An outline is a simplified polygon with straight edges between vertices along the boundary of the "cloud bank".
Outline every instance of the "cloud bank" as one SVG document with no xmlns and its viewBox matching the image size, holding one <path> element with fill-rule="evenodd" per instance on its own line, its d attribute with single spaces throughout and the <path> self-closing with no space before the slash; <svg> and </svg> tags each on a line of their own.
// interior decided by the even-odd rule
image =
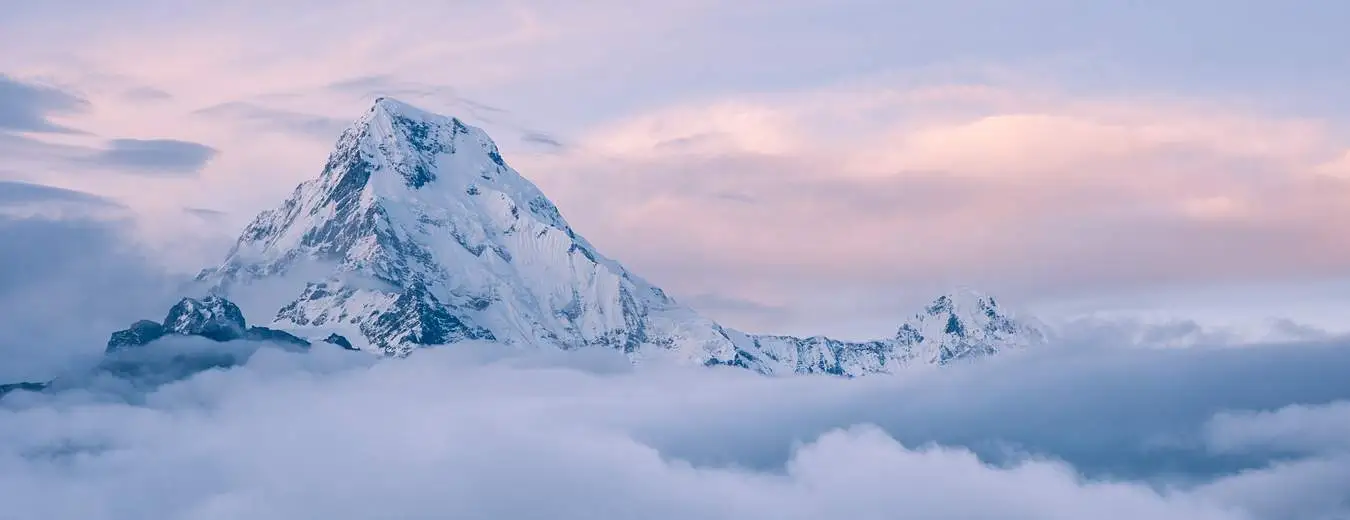
<svg viewBox="0 0 1350 520">
<path fill-rule="evenodd" d="M 729 518 L 1058 518 L 1185 519 L 1342 518 L 1346 513 L 1344 415 L 1350 384 L 1335 376 L 1350 368 L 1350 349 L 1340 343 L 1269 346 L 1242 349 L 1167 351 L 1098 349 L 1087 346 L 998 359 L 972 367 L 848 381 L 825 377 L 767 378 L 730 369 L 631 368 L 618 353 L 602 351 L 523 353 L 492 345 L 461 344 L 386 363 L 332 348 L 301 355 L 264 347 L 240 368 L 210 371 L 144 394 L 133 404 L 86 389 L 52 395 L 14 394 L 0 402 L 0 495 L 19 517 L 112 519 L 119 518 Z M 190 341 L 170 348 L 200 348 Z"/>
</svg>

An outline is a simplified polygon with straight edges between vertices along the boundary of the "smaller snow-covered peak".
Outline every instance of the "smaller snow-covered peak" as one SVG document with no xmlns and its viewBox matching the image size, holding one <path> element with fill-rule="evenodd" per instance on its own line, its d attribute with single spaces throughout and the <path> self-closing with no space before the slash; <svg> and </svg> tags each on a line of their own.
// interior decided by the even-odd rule
<svg viewBox="0 0 1350 520">
<path fill-rule="evenodd" d="M 945 365 L 973 360 L 1044 343 L 1046 338 L 1037 321 L 1020 321 L 986 294 L 968 289 L 958 289 L 936 298 L 900 326 L 893 338 L 861 342 L 836 340 L 822 337 L 801 338 L 788 336 L 750 335 L 733 331 L 732 336 L 746 353 L 745 358 L 755 361 L 753 368 L 768 373 L 824 373 L 851 377 L 880 372 L 891 372 L 898 367 L 914 365 Z"/>
<path fill-rule="evenodd" d="M 245 330 L 246 324 L 242 312 L 235 304 L 221 297 L 212 295 L 201 299 L 183 298 L 171 308 L 163 322 L 163 326 L 167 332 L 180 334 L 213 336 L 222 335 L 239 335 Z"/>
<path fill-rule="evenodd" d="M 1019 321 L 1008 311 L 1000 306 L 992 297 L 977 291 L 962 288 L 937 297 L 918 314 L 901 326 L 896 335 L 897 344 L 907 349 L 911 357 L 923 363 L 943 365 L 954 361 L 991 355 L 1007 348 L 1018 348 L 1045 343 L 1045 333 L 1038 326 Z"/>
<path fill-rule="evenodd" d="M 212 295 L 199 299 L 186 297 L 171 307 L 162 323 L 145 320 L 136 321 L 129 328 L 111 333 L 105 352 L 110 354 L 146 345 L 164 336 L 198 336 L 219 342 L 239 340 L 268 341 L 284 345 L 308 347 L 310 342 L 283 331 L 262 327 L 247 327 L 243 314 L 238 306 L 223 297 Z"/>
</svg>

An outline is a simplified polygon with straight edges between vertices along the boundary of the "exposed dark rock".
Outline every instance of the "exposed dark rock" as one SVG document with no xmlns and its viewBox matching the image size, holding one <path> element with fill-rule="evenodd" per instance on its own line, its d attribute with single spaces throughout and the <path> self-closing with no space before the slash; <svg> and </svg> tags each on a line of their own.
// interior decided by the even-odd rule
<svg viewBox="0 0 1350 520">
<path fill-rule="evenodd" d="M 264 327 L 253 326 L 248 328 L 245 333 L 243 339 L 258 341 L 269 341 L 281 344 L 293 345 L 303 347 L 308 347 L 312 344 L 308 341 L 283 331 Z"/>
<path fill-rule="evenodd" d="M 171 308 L 162 324 L 147 320 L 138 321 L 126 329 L 115 332 L 111 335 L 105 352 L 110 354 L 148 344 L 167 335 L 186 336 L 199 336 L 219 342 L 239 340 L 269 341 L 285 345 L 308 347 L 310 342 L 286 332 L 259 326 L 248 327 L 241 311 L 238 306 L 222 297 L 213 295 L 200 299 L 184 298 Z"/>
<path fill-rule="evenodd" d="M 341 347 L 347 350 L 360 350 L 353 346 L 351 342 L 346 337 L 332 332 L 324 341 L 331 344 Z"/>
<path fill-rule="evenodd" d="M 40 382 L 19 382 L 21 383 L 0 384 L 0 398 L 11 392 L 16 391 L 22 391 L 39 392 L 47 388 L 50 383 Z"/>
<path fill-rule="evenodd" d="M 166 333 L 201 336 L 218 341 L 227 341 L 244 338 L 246 325 L 242 312 L 235 304 L 221 297 L 212 295 L 201 299 L 185 298 L 171 308 L 163 323 Z"/>
<path fill-rule="evenodd" d="M 145 345 L 165 335 L 165 329 L 163 325 L 149 320 L 141 320 L 132 324 L 129 328 L 112 333 L 105 350 L 106 353 L 113 353 L 133 347 Z"/>
<path fill-rule="evenodd" d="M 289 350 L 308 349 L 312 343 L 284 331 L 263 327 L 247 327 L 242 312 L 235 304 L 219 296 L 208 296 L 201 299 L 184 298 L 171 308 L 162 324 L 144 319 L 133 323 L 129 328 L 112 333 L 102 359 L 94 370 L 143 385 L 156 385 L 185 378 L 205 370 L 233 367 L 245 362 L 258 347 L 245 345 L 205 349 L 186 348 L 172 352 L 150 352 L 140 348 L 166 336 L 185 337 L 201 337 L 220 343 L 243 340 L 271 342 Z M 23 390 L 36 392 L 46 390 L 56 381 L 41 383 L 25 382 L 0 385 L 0 396 L 15 391 Z M 352 348 L 345 338 L 339 336 L 345 348 Z"/>
<path fill-rule="evenodd" d="M 462 320 L 419 283 L 402 292 L 393 307 L 396 311 L 383 314 L 371 324 L 363 324 L 362 334 L 370 338 L 388 338 L 387 344 L 381 346 L 391 354 L 396 353 L 396 345 L 403 343 L 422 345 L 437 345 L 467 340 L 496 340 L 488 329 L 467 323 Z"/>
</svg>

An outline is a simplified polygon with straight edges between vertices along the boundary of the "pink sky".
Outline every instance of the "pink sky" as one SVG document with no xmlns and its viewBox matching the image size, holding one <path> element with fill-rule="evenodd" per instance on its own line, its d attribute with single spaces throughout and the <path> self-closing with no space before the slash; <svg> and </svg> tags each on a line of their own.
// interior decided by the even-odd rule
<svg viewBox="0 0 1350 520">
<path fill-rule="evenodd" d="M 1350 215 L 1350 141 L 1335 114 L 1283 109 L 1278 101 L 1297 92 L 1209 92 L 1159 73 L 1147 88 L 1080 88 L 1076 76 L 1093 59 L 1064 50 L 1094 49 L 1086 44 L 973 59 L 935 43 L 932 60 L 862 60 L 855 51 L 890 33 L 867 25 L 854 34 L 817 23 L 813 33 L 738 35 L 728 27 L 741 17 L 823 12 L 824 4 L 800 0 L 790 8 L 751 2 L 733 8 L 713 2 L 588 2 L 564 11 L 543 3 L 428 5 L 388 14 L 370 2 L 342 1 L 321 10 L 259 2 L 210 7 L 148 2 L 139 10 L 65 13 L 29 6 L 0 28 L 1 73 L 23 84 L 52 86 L 89 102 L 81 109 L 47 113 L 48 120 L 86 133 L 20 133 L 54 149 L 0 158 L 0 178 L 53 185 L 111 197 L 130 207 L 146 246 L 162 253 L 167 267 L 186 272 L 214 262 L 243 223 L 319 171 L 339 125 L 356 117 L 375 94 L 387 94 L 477 123 L 494 135 L 511 163 L 553 197 L 571 223 L 604 251 L 703 311 L 743 328 L 877 335 L 922 301 L 955 285 L 975 286 L 1031 307 L 1140 291 L 1308 283 L 1350 275 L 1350 239 L 1340 228 Z M 206 145 L 217 152 L 189 175 L 131 175 L 104 164 L 72 168 L 54 145 L 97 148 L 114 138 L 171 139 Z M 798 47 L 800 38 L 816 38 L 816 47 Z"/>
</svg>

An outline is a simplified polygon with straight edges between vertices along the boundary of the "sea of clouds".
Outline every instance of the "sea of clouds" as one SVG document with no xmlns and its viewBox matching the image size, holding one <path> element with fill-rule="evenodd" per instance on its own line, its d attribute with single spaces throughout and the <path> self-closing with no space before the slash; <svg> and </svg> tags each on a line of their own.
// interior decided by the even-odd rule
<svg viewBox="0 0 1350 520">
<path fill-rule="evenodd" d="M 614 351 L 511 351 L 489 344 L 464 344 L 420 351 L 406 360 L 384 360 L 319 345 L 306 354 L 250 343 L 215 344 L 198 338 L 168 339 L 137 355 L 150 357 L 222 349 L 248 362 L 175 381 L 130 381 L 86 370 L 98 362 L 108 332 L 139 318 L 159 316 L 172 302 L 174 289 L 101 225 L 0 219 L 0 239 L 25 248 L 5 248 L 0 265 L 0 382 L 62 378 L 64 390 L 45 394 L 14 392 L 0 399 L 0 519 L 39 519 L 638 519 L 1302 519 L 1350 519 L 1350 341 L 1338 339 L 1253 345 L 1168 348 L 1124 347 L 1118 332 L 1080 333 L 1051 347 L 966 366 L 846 380 L 826 376 L 769 378 L 730 368 L 634 367 Z"/>
<path fill-rule="evenodd" d="M 848 380 L 825 377 L 766 378 L 738 370 L 631 366 L 619 355 L 600 351 L 525 353 L 476 344 L 422 351 L 407 359 L 382 361 L 330 347 L 301 354 L 263 346 L 243 366 L 212 371 L 136 393 L 117 385 L 94 384 L 49 395 L 13 393 L 0 402 L 0 514 L 6 518 L 138 519 L 471 518 L 736 518 L 1336 519 L 1350 516 L 1350 347 L 1340 344 L 1284 344 L 1242 348 L 1116 351 L 1082 346 L 998 359 L 972 366 Z M 189 337 L 161 345 L 164 352 L 209 349 L 210 342 Z"/>
</svg>

